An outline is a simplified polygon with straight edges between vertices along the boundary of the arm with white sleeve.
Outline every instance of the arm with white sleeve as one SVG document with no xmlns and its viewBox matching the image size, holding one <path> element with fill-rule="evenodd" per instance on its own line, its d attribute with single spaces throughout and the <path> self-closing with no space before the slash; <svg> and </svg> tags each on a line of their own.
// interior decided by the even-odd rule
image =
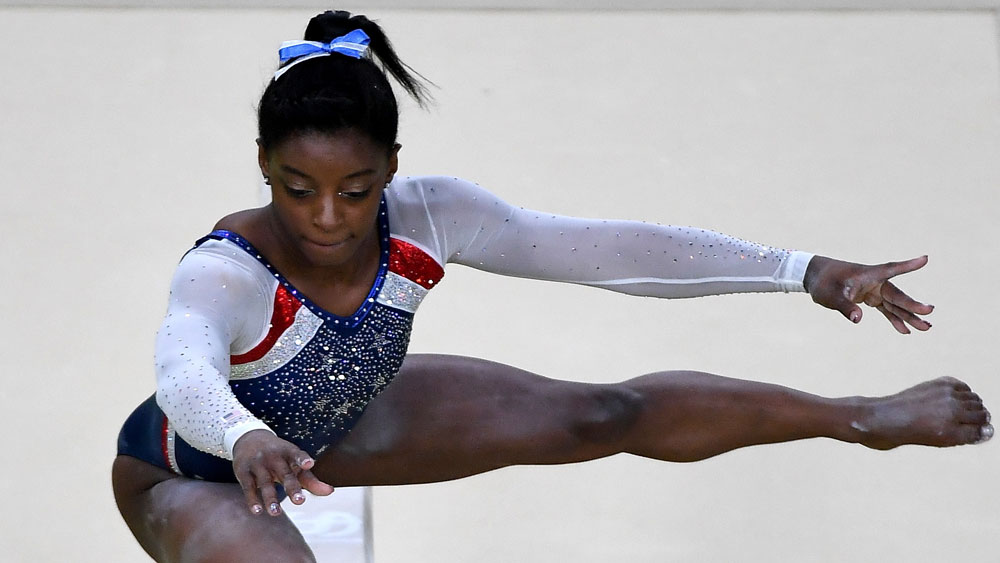
<svg viewBox="0 0 1000 563">
<path fill-rule="evenodd" d="M 698 228 L 659 225 L 633 221 L 586 219 L 557 215 L 512 206 L 474 183 L 448 177 L 409 178 L 395 188 L 401 200 L 407 200 L 403 220 L 414 226 L 401 232 L 405 236 L 412 232 L 441 259 L 504 275 L 589 285 L 629 294 L 667 298 L 680 298 L 743 292 L 804 291 L 803 278 L 813 254 L 769 247 Z"/>
<path fill-rule="evenodd" d="M 232 460 L 234 441 L 247 432 L 257 429 L 271 430 L 239 402 L 229 387 L 229 359 L 232 350 L 248 349 L 259 338 L 262 327 L 267 327 L 269 316 L 265 288 L 248 269 L 227 257 L 219 247 L 222 243 L 215 241 L 192 250 L 181 260 L 172 279 L 168 309 L 156 338 L 157 402 L 179 435 L 196 449 Z"/>
</svg>

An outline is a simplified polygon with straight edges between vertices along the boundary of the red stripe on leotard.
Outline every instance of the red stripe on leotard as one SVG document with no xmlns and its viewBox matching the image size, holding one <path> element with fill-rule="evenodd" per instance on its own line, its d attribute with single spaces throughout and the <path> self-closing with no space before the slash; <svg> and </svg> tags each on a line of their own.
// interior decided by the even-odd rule
<svg viewBox="0 0 1000 563">
<path fill-rule="evenodd" d="M 443 278 L 444 272 L 443 267 L 421 249 L 412 244 L 395 238 L 390 238 L 389 270 L 410 280 L 420 285 L 426 289 L 431 289 Z"/>
<path fill-rule="evenodd" d="M 260 343 L 248 352 L 238 355 L 232 355 L 230 361 L 232 365 L 252 362 L 262 358 L 271 348 L 281 335 L 293 324 L 297 311 L 301 306 L 301 302 L 290 294 L 284 286 L 279 285 L 275 294 L 274 305 L 274 311 L 272 316 L 268 333 Z"/>
<path fill-rule="evenodd" d="M 168 438 L 168 429 L 169 421 L 165 415 L 163 418 L 161 433 L 161 448 L 165 467 L 171 468 L 167 436 Z"/>
</svg>

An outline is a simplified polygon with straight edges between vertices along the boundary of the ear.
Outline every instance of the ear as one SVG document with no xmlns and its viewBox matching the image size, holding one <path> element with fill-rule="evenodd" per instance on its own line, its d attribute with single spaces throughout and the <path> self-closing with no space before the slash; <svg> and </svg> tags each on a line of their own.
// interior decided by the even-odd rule
<svg viewBox="0 0 1000 563">
<path fill-rule="evenodd" d="M 269 167 L 268 163 L 267 154 L 264 148 L 261 143 L 259 137 L 256 142 L 258 147 L 258 162 L 261 172 L 265 179 L 269 178 Z"/>
<path fill-rule="evenodd" d="M 401 144 L 395 143 L 390 151 L 389 156 L 388 168 L 385 182 L 387 184 L 392 181 L 393 178 L 398 169 L 398 153 L 401 148 Z"/>
</svg>

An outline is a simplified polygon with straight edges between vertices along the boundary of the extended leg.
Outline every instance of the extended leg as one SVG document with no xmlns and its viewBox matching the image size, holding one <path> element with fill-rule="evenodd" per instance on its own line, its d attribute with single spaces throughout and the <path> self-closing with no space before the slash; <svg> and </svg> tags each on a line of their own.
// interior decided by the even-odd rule
<svg viewBox="0 0 1000 563">
<path fill-rule="evenodd" d="M 408 358 L 396 380 L 370 406 L 358 424 L 341 444 L 320 456 L 314 473 L 333 485 L 369 485 L 431 482 L 458 478 L 514 464 L 553 464 L 583 461 L 623 452 L 671 461 L 695 461 L 745 446 L 823 436 L 884 449 L 906 443 L 946 446 L 977 442 L 989 416 L 979 399 L 964 383 L 948 378 L 925 383 L 890 397 L 829 399 L 774 385 L 732 379 L 695 372 L 666 372 L 647 375 L 618 384 L 598 385 L 552 380 L 497 363 L 455 356 L 415 355 Z"/>
</svg>

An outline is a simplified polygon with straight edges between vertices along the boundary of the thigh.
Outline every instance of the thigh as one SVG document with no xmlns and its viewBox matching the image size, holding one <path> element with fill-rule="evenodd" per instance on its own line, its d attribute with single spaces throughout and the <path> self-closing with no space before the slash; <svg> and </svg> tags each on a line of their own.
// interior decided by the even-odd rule
<svg viewBox="0 0 1000 563">
<path fill-rule="evenodd" d="M 613 437 L 634 418 L 637 407 L 629 392 L 619 386 L 587 384 L 550 379 L 502 364 L 468 357 L 418 354 L 408 356 L 395 380 L 370 404 L 356 426 L 343 441 L 320 456 L 314 473 L 334 486 L 377 485 L 433 482 L 458 478 L 514 464 L 544 464 L 567 463 L 600 457 L 620 451 Z"/>
<path fill-rule="evenodd" d="M 303 537 L 283 512 L 280 516 L 254 515 L 248 511 L 240 486 L 233 483 L 216 483 L 182 477 L 135 458 L 120 454 L 113 465 L 112 479 L 116 501 L 123 518 L 145 551 L 158 562 L 265 561 L 315 561 Z"/>
</svg>

